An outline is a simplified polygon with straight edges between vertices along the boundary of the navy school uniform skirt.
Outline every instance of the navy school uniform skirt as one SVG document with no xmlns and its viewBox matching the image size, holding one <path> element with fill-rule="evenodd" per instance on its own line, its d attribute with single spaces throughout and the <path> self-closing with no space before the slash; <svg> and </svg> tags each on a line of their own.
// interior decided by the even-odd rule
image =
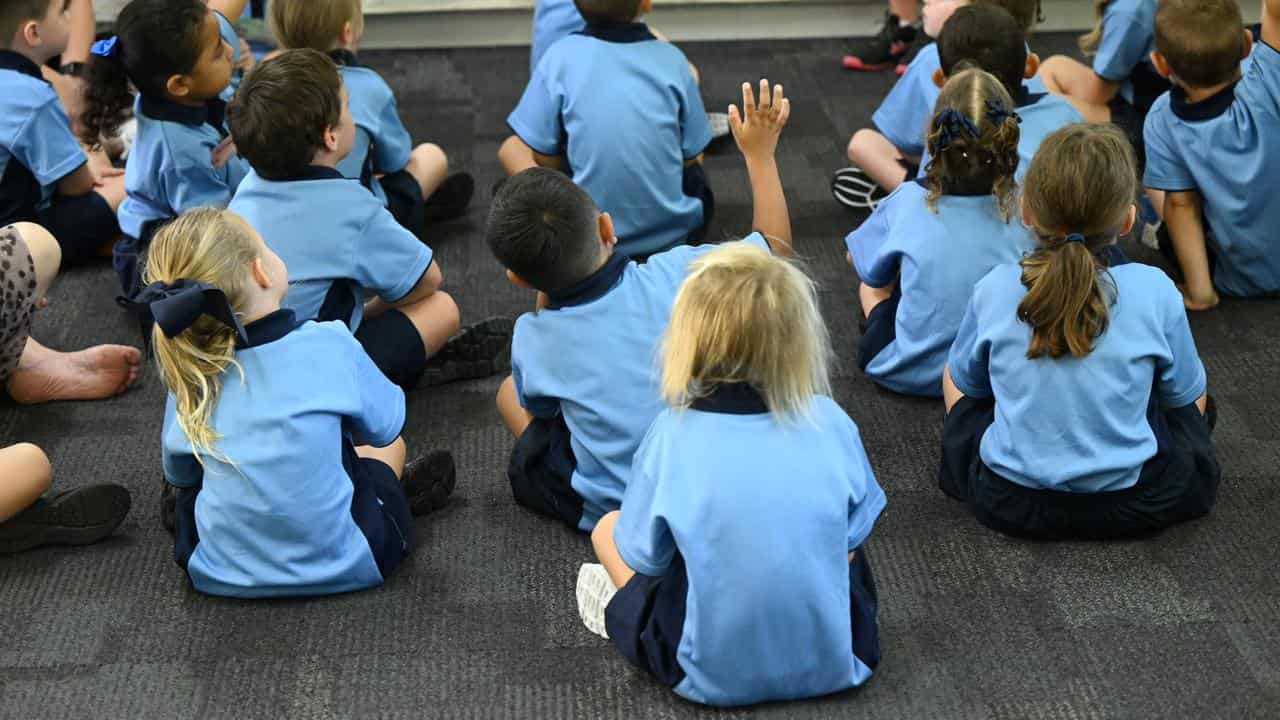
<svg viewBox="0 0 1280 720">
<path fill-rule="evenodd" d="M 877 355 L 896 339 L 896 314 L 901 298 L 901 288 L 899 282 L 890 297 L 877 304 L 861 325 L 862 336 L 859 341 L 859 367 L 864 372 Z"/>
<path fill-rule="evenodd" d="M 562 414 L 552 418 L 534 418 L 516 443 L 509 460 L 508 475 L 514 497 L 517 503 L 537 513 L 559 520 L 578 531 L 583 511 L 583 499 L 572 487 L 571 482 L 576 463 L 570 440 L 570 432 Z"/>
<path fill-rule="evenodd" d="M 1142 468 L 1136 485 L 1116 492 L 1078 493 L 1024 487 L 999 476 L 981 461 L 979 450 L 982 437 L 994 421 L 995 401 L 963 397 L 947 415 L 943 426 L 940 488 L 948 495 L 969 505 L 981 524 L 1012 536 L 1044 540 L 1132 538 L 1146 536 L 1178 523 L 1206 515 L 1214 505 L 1221 472 L 1210 437 L 1217 418 L 1212 397 L 1205 415 L 1193 404 L 1162 411 L 1154 392 L 1147 415 L 1157 439 L 1157 452 Z"/>
</svg>

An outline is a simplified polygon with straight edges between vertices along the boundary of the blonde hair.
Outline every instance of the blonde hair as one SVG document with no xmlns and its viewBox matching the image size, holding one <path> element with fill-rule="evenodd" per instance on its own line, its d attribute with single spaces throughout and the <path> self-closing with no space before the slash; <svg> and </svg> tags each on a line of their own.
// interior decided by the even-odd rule
<svg viewBox="0 0 1280 720">
<path fill-rule="evenodd" d="M 1007 222 L 1014 214 L 1017 196 L 1016 172 L 1019 164 L 1018 146 L 1020 139 L 1020 129 L 1013 100 L 1001 82 L 993 75 L 962 62 L 956 67 L 965 68 L 950 77 L 938 96 L 927 139 L 931 160 L 926 168 L 927 206 L 936 213 L 936 201 L 943 195 L 958 191 L 988 191 L 996 197 L 1002 220 Z M 947 110 L 954 110 L 968 118 L 978 132 L 978 137 L 962 137 L 940 148 L 944 128 L 937 119 Z M 1002 117 L 992 111 L 991 104 L 1001 105 L 1008 114 Z"/>
<path fill-rule="evenodd" d="M 1101 42 L 1103 34 L 1103 26 L 1106 8 L 1110 5 L 1113 0 L 1095 0 L 1095 10 L 1096 20 L 1094 28 L 1088 33 L 1078 39 L 1078 46 L 1085 55 L 1095 55 Z"/>
<path fill-rule="evenodd" d="M 747 382 L 762 396 L 770 412 L 779 418 L 803 414 L 816 394 L 830 394 L 828 367 L 831 351 L 827 330 L 819 312 L 814 283 L 795 265 L 747 243 L 732 243 L 713 249 L 694 261 L 677 295 L 663 345 L 662 398 L 671 406 L 683 409 L 724 383 Z"/>
<path fill-rule="evenodd" d="M 269 24 L 272 34 L 284 49 L 300 49 L 309 48 L 325 53 L 337 45 L 345 24 L 349 21 L 358 31 L 363 25 L 362 0 L 272 0 L 269 4 Z"/>
<path fill-rule="evenodd" d="M 182 215 L 157 232 L 150 245 L 144 276 L 145 283 L 159 282 L 172 283 L 182 278 L 201 281 L 222 289 L 234 313 L 240 315 L 243 311 L 247 267 L 261 255 L 255 233 L 244 220 L 229 211 L 210 208 L 200 208 Z M 171 338 L 167 337 L 158 325 L 153 328 L 152 341 L 162 380 L 175 399 L 177 421 L 191 444 L 198 461 L 202 452 L 217 456 L 213 446 L 220 437 L 211 426 L 211 416 L 219 394 L 221 374 L 235 363 L 236 331 L 208 315 L 201 317 L 188 329 Z"/>
</svg>

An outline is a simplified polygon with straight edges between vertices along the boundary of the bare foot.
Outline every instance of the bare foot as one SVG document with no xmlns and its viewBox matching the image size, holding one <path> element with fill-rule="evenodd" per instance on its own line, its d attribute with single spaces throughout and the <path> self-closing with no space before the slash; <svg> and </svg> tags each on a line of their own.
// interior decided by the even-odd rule
<svg viewBox="0 0 1280 720">
<path fill-rule="evenodd" d="M 20 404 L 32 404 L 62 400 L 91 400 L 111 397 L 127 390 L 138 378 L 142 353 L 134 347 L 115 345 L 100 345 L 76 352 L 68 353 L 46 350 L 33 362 L 27 363 L 27 356 L 8 379 L 8 390 L 11 397 Z"/>
</svg>

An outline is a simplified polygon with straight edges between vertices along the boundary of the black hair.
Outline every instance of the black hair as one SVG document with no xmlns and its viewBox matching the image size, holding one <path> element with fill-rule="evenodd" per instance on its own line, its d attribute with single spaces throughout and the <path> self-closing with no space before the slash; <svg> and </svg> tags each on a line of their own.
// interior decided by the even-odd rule
<svg viewBox="0 0 1280 720">
<path fill-rule="evenodd" d="M 579 12 L 587 23 L 611 22 L 616 23 L 631 23 L 638 17 L 641 0 L 575 0 L 575 4 Z"/>
<path fill-rule="evenodd" d="M 127 116 L 133 101 L 130 84 L 143 96 L 163 98 L 169 77 L 191 73 L 197 65 L 201 49 L 201 31 L 205 17 L 211 11 L 203 0 L 132 0 L 119 14 L 116 24 L 116 46 L 110 56 L 92 55 L 88 64 L 82 141 L 96 147 L 102 137 L 113 135 Z"/>
<path fill-rule="evenodd" d="M 532 168 L 508 179 L 493 200 L 486 231 L 486 240 L 492 252 L 501 264 L 540 291 L 551 293 L 567 288 L 584 279 L 598 269 L 601 260 L 597 208 L 587 193 L 561 172 L 543 168 Z"/>
<path fill-rule="evenodd" d="M 937 39 L 940 66 L 945 76 L 950 77 L 960 63 L 967 60 L 975 66 L 995 76 L 1015 100 L 1020 97 L 1026 69 L 1027 51 L 1025 34 L 1013 16 L 1002 8 L 991 5 L 969 5 L 957 9 L 944 26 Z"/>
</svg>

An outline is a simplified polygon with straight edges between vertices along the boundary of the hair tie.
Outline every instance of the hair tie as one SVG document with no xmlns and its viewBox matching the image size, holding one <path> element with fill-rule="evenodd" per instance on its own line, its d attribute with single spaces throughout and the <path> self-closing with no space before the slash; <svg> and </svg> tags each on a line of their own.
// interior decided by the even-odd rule
<svg viewBox="0 0 1280 720">
<path fill-rule="evenodd" d="M 112 36 L 106 39 L 95 41 L 92 45 L 90 50 L 92 55 L 108 58 L 114 57 L 117 51 L 119 36 Z"/>
<path fill-rule="evenodd" d="M 1065 236 L 1064 243 L 1078 243 L 1082 245 L 1087 245 L 1087 239 L 1083 234 L 1077 233 L 1071 233 Z"/>
<path fill-rule="evenodd" d="M 201 316 L 208 315 L 234 330 L 241 344 L 247 345 L 249 341 L 246 331 L 234 312 L 222 290 L 206 283 L 188 279 L 178 279 L 172 283 L 154 282 L 142 289 L 131 299 L 121 297 L 116 299 L 120 306 L 135 311 L 155 322 L 162 330 L 166 337 L 172 338 L 193 326 Z"/>
<path fill-rule="evenodd" d="M 938 113 L 934 120 L 933 126 L 938 135 L 937 148 L 940 151 L 966 136 L 970 138 L 976 138 L 980 136 L 980 131 L 968 117 L 958 110 L 951 108 L 947 108 Z"/>
<path fill-rule="evenodd" d="M 985 104 L 988 118 L 995 124 L 1000 124 L 1011 118 L 1020 124 L 1022 120 L 1021 116 L 1015 111 L 1009 110 L 1001 99 L 987 100 Z"/>
</svg>

